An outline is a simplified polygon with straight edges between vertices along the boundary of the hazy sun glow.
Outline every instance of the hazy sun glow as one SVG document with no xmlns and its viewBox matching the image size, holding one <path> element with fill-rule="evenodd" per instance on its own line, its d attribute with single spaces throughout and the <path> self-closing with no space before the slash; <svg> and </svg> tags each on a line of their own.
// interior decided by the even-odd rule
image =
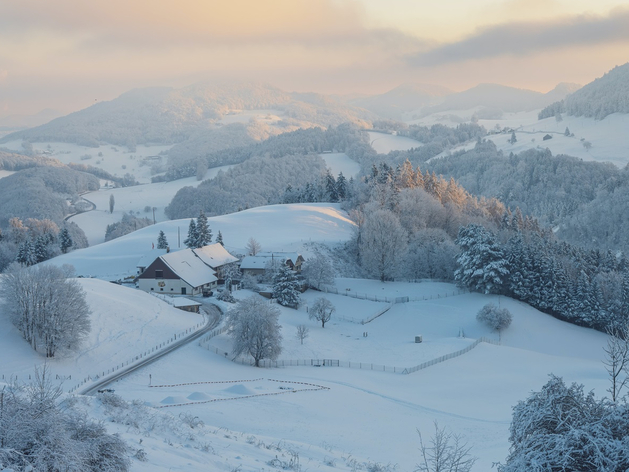
<svg viewBox="0 0 629 472">
<path fill-rule="evenodd" d="M 585 83 L 629 59 L 629 9 L 623 1 L 605 0 L 442 0 L 438 2 L 423 0 L 247 0 L 216 1 L 186 0 L 93 0 L 87 3 L 74 0 L 24 0 L 5 4 L 0 19 L 0 117 L 17 113 L 33 113 L 50 106 L 68 112 L 88 105 L 96 99 L 110 99 L 131 88 L 153 85 L 183 86 L 202 79 L 234 77 L 244 80 L 263 80 L 288 90 L 318 91 L 328 93 L 381 92 L 405 82 L 435 83 L 459 90 L 487 81 L 547 91 L 561 81 Z"/>
</svg>

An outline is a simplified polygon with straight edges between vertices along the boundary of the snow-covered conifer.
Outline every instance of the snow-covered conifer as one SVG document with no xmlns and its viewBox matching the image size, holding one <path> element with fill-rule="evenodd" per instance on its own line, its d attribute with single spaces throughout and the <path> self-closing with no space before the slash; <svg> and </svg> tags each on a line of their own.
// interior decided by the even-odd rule
<svg viewBox="0 0 629 472">
<path fill-rule="evenodd" d="M 277 299 L 278 303 L 284 306 L 295 308 L 299 305 L 300 298 L 299 283 L 293 271 L 285 264 L 281 264 L 273 280 L 273 297 Z"/>
<path fill-rule="evenodd" d="M 183 241 L 187 248 L 198 248 L 198 237 L 197 226 L 194 219 L 191 219 L 190 221 L 187 238 Z"/>
<path fill-rule="evenodd" d="M 168 247 L 168 243 L 167 239 L 163 230 L 160 230 L 157 241 L 157 249 L 167 249 Z"/>
</svg>

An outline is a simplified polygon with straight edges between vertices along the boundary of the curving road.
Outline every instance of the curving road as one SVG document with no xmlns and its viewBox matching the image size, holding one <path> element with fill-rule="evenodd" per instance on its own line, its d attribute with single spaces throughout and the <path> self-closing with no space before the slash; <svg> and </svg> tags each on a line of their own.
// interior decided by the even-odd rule
<svg viewBox="0 0 629 472">
<path fill-rule="evenodd" d="M 208 313 L 208 321 L 204 327 L 188 336 L 172 343 L 162 350 L 144 358 L 139 362 L 121 369 L 116 373 L 101 379 L 82 389 L 76 392 L 80 395 L 92 395 L 99 390 L 103 389 L 108 385 L 140 369 L 145 366 L 150 364 L 167 355 L 177 349 L 188 344 L 202 336 L 216 327 L 219 323 L 222 317 L 222 313 L 219 307 L 210 303 L 204 303 L 204 307 Z"/>
</svg>

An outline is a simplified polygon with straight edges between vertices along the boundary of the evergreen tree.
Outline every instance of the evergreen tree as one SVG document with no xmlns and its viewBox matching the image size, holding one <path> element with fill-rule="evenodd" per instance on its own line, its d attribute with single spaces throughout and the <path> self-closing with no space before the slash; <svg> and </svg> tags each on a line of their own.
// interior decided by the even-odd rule
<svg viewBox="0 0 629 472">
<path fill-rule="evenodd" d="M 37 263 L 37 259 L 34 247 L 30 240 L 27 239 L 21 243 L 18 248 L 18 252 L 16 257 L 16 261 L 24 266 L 31 266 Z"/>
<path fill-rule="evenodd" d="M 513 145 L 514 144 L 517 142 L 517 137 L 516 139 L 515 131 L 512 131 L 511 136 L 509 140 L 509 143 Z"/>
<path fill-rule="evenodd" d="M 348 185 L 347 181 L 342 172 L 340 172 L 337 178 L 336 183 L 336 193 L 339 201 L 343 201 L 347 199 L 348 195 Z"/>
<path fill-rule="evenodd" d="M 167 239 L 163 230 L 160 230 L 157 241 L 157 249 L 167 249 L 168 247 L 168 243 Z"/>
<path fill-rule="evenodd" d="M 199 248 L 210 244 L 212 240 L 212 232 L 208 224 L 207 218 L 203 210 L 200 210 L 200 214 L 196 221 L 196 235 L 197 233 L 196 245 L 195 247 Z"/>
<path fill-rule="evenodd" d="M 278 303 L 285 306 L 293 308 L 297 308 L 300 300 L 299 283 L 293 271 L 286 264 L 282 264 L 276 274 L 273 281 L 273 297 L 277 299 Z"/>
<path fill-rule="evenodd" d="M 224 246 L 223 237 L 221 231 L 219 230 L 217 235 L 216 242 L 217 243 L 221 244 L 221 246 Z"/>
<path fill-rule="evenodd" d="M 325 178 L 325 184 L 326 192 L 328 195 L 331 202 L 338 202 L 339 198 L 338 197 L 336 185 L 336 181 L 334 177 L 328 168 Z"/>
<path fill-rule="evenodd" d="M 502 293 L 504 283 L 508 280 L 509 271 L 506 258 L 493 233 L 478 225 L 471 224 L 460 229 L 456 242 L 462 250 L 457 260 L 460 266 L 455 273 L 455 278 L 462 286 L 485 293 Z"/>
<path fill-rule="evenodd" d="M 571 133 L 568 127 L 566 127 L 564 134 L 564 135 L 568 137 L 571 136 Z"/>
<path fill-rule="evenodd" d="M 67 228 L 63 228 L 60 233 L 59 237 L 60 243 L 60 247 L 63 254 L 67 253 L 68 251 L 73 245 L 74 244 L 72 239 Z"/>
<path fill-rule="evenodd" d="M 199 247 L 197 243 L 198 239 L 197 227 L 194 219 L 191 219 L 190 222 L 188 232 L 188 237 L 184 240 L 184 244 L 189 248 L 195 248 Z"/>
<path fill-rule="evenodd" d="M 34 258 L 35 256 L 36 263 L 42 262 L 50 258 L 48 248 L 47 239 L 43 235 L 39 235 L 35 240 L 33 244 Z"/>
</svg>

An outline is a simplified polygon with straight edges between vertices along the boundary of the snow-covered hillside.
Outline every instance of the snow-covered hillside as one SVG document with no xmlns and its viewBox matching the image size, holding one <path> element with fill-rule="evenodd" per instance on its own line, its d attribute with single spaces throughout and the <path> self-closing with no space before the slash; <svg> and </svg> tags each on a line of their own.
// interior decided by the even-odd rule
<svg viewBox="0 0 629 472">
<path fill-rule="evenodd" d="M 156 222 L 167 220 L 164 210 L 178 190 L 186 186 L 196 187 L 201 182 L 193 177 L 166 182 L 150 183 L 135 186 L 112 188 L 104 187 L 97 191 L 84 194 L 83 197 L 96 205 L 95 210 L 90 211 L 73 216 L 70 220 L 78 225 L 85 233 L 91 246 L 104 242 L 107 225 L 120 221 L 124 213 L 132 212 L 140 217 L 145 217 L 151 219 L 155 218 Z M 214 178 L 221 170 L 225 170 L 232 166 L 223 166 L 210 169 L 206 172 L 204 179 Z M 112 194 L 114 198 L 114 212 L 109 212 L 109 204 Z M 147 206 L 151 209 L 147 212 Z M 156 208 L 154 214 L 152 208 Z"/>
<path fill-rule="evenodd" d="M 309 320 L 306 311 L 280 307 L 284 352 L 280 359 L 338 359 L 363 368 L 297 366 L 274 368 L 256 368 L 233 362 L 223 354 L 230 351 L 230 339 L 224 335 L 209 340 L 208 349 L 193 345 L 117 383 L 116 392 L 128 400 L 139 399 L 157 407 L 163 407 L 174 416 L 199 418 L 214 432 L 206 437 L 215 452 L 206 459 L 213 461 L 214 470 L 262 470 L 260 442 L 281 444 L 280 458 L 288 449 L 299 455 L 303 470 L 352 470 L 352 458 L 366 471 L 367 464 L 396 465 L 398 470 L 413 470 L 418 458 L 417 428 L 428 438 L 435 422 L 465 436 L 478 460 L 473 471 L 489 471 L 493 462 L 504 460 L 508 451 L 508 430 L 513 405 L 546 382 L 550 372 L 594 389 L 599 396 L 605 394 L 606 376 L 601 360 L 605 335 L 563 323 L 514 300 L 476 294 L 444 296 L 458 291 L 453 285 L 426 282 L 415 285 L 353 280 L 353 291 L 431 295 L 430 300 L 400 304 L 366 325 L 343 321 L 340 316 L 363 316 L 374 313 L 381 304 L 338 295 L 329 295 L 340 315 L 323 328 L 315 320 Z M 479 308 L 491 301 L 509 309 L 515 318 L 512 325 L 502 334 L 502 345 L 482 343 L 464 355 L 410 374 L 382 372 L 382 366 L 412 366 L 467 346 L 476 338 L 483 335 L 498 340 L 498 336 L 474 319 Z M 134 470 L 167 470 L 185 463 L 188 471 L 205 470 L 203 454 L 186 452 L 195 444 L 181 439 L 166 447 L 155 432 L 151 434 L 147 465 L 138 463 Z M 295 334 L 297 324 L 305 324 L 311 331 L 302 346 Z M 303 298 L 310 303 L 322 293 L 306 292 Z M 137 441 L 138 433 L 125 432 L 127 438 Z M 414 344 L 414 336 L 422 334 L 425 342 Z M 154 383 L 164 387 L 147 387 L 150 374 Z M 251 295 L 244 291 L 235 293 L 240 297 Z M 339 279 L 338 289 L 346 287 Z M 320 447 L 328 451 L 321 457 Z"/>
<path fill-rule="evenodd" d="M 173 335 L 181 333 L 189 329 L 197 328 L 205 321 L 201 315 L 179 310 L 153 296 L 141 291 L 96 279 L 77 279 L 86 293 L 86 299 L 90 308 L 91 332 L 78 352 L 64 355 L 48 360 L 33 351 L 17 330 L 4 315 L 0 316 L 0 380 L 17 376 L 18 380 L 25 381 L 32 375 L 35 366 L 42 366 L 45 361 L 53 376 L 67 378 L 63 385 L 64 389 L 72 388 L 85 377 L 99 375 L 103 372 L 119 364 L 131 361 L 133 357 L 168 341 Z"/>
<path fill-rule="evenodd" d="M 500 149 L 507 153 L 518 153 L 531 148 L 549 148 L 553 154 L 565 154 L 581 158 L 586 161 L 611 162 L 621 168 L 629 163 L 629 156 L 626 151 L 629 147 L 629 136 L 625 131 L 629 125 L 629 114 L 614 113 L 601 120 L 563 115 L 561 121 L 557 121 L 554 117 L 538 120 L 537 111 L 506 114 L 500 119 L 480 119 L 478 123 L 493 132 L 506 129 L 515 130 L 517 142 L 510 144 L 511 132 L 501 132 L 487 136 Z M 448 117 L 440 115 L 431 115 L 421 120 L 415 120 L 413 123 L 429 126 L 436 123 L 456 127 L 458 123 L 450 121 Z M 451 153 L 464 149 L 472 149 L 476 142 L 470 142 L 446 152 Z M 473 109 L 460 112 L 465 116 L 471 116 Z M 566 127 L 575 136 L 565 136 Z M 591 148 L 584 146 L 584 142 L 590 142 Z M 543 140 L 546 135 L 550 135 L 552 139 Z"/>
<path fill-rule="evenodd" d="M 253 237 L 261 244 L 263 249 L 278 251 L 299 251 L 305 243 L 312 242 L 338 243 L 349 240 L 354 225 L 340 208 L 339 204 L 317 204 L 298 204 L 265 206 L 207 219 L 215 237 L 221 230 L 226 248 L 235 254 L 243 254 L 249 238 Z M 164 231 L 172 251 L 184 247 L 183 242 L 187 236 L 189 220 L 173 220 L 159 223 L 139 230 L 111 241 L 56 257 L 48 262 L 58 265 L 69 264 L 74 266 L 78 275 L 92 276 L 107 280 L 115 280 L 136 274 L 136 265 L 140 258 L 147 254 L 157 242 L 157 238 L 160 230 Z M 93 212 L 84 214 L 87 219 Z"/>
</svg>

